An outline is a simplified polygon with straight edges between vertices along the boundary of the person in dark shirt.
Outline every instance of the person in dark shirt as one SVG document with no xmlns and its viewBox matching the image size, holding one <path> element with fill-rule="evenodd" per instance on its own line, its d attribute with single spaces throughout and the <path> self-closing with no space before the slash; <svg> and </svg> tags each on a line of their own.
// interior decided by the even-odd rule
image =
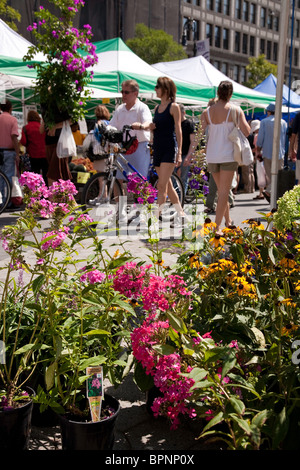
<svg viewBox="0 0 300 470">
<path fill-rule="evenodd" d="M 188 184 L 188 176 L 193 157 L 193 153 L 195 148 L 195 128 L 194 124 L 192 120 L 187 118 L 185 110 L 184 105 L 180 105 L 181 118 L 182 140 L 182 161 L 181 166 L 177 169 L 177 173 L 180 177 L 182 181 L 185 193 L 187 192 Z"/>
<path fill-rule="evenodd" d="M 31 110 L 28 113 L 27 118 L 28 124 L 22 128 L 22 135 L 19 143 L 25 147 L 30 159 L 31 171 L 40 174 L 41 171 L 45 182 L 47 185 L 47 180 L 48 162 L 46 157 L 45 132 L 40 132 L 41 119 L 37 111 Z"/>
</svg>

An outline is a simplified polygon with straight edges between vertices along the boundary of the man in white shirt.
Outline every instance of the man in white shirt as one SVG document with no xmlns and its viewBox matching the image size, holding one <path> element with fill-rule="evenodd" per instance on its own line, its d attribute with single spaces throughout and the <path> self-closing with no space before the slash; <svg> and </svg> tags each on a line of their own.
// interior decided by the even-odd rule
<svg viewBox="0 0 300 470">
<path fill-rule="evenodd" d="M 146 177 L 147 177 L 150 161 L 150 151 L 148 145 L 150 138 L 150 131 L 144 131 L 143 126 L 153 121 L 149 107 L 138 99 L 139 87 L 138 83 L 134 80 L 127 80 L 122 83 L 122 88 L 121 90 L 123 103 L 116 109 L 110 122 L 110 125 L 115 127 L 119 130 L 122 130 L 124 125 L 130 125 L 134 128 L 130 133 L 138 138 L 138 148 L 134 153 L 126 155 L 126 159 L 134 166 L 139 173 Z M 117 176 L 118 179 L 125 179 L 118 169 Z"/>
</svg>

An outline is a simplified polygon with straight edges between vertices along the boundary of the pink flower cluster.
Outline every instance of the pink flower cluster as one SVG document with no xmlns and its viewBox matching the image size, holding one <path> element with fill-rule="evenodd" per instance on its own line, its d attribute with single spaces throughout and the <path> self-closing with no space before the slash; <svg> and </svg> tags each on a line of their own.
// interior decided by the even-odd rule
<svg viewBox="0 0 300 470">
<path fill-rule="evenodd" d="M 146 281 L 150 275 L 149 270 L 151 266 L 139 266 L 134 262 L 129 262 L 119 268 L 116 273 L 113 280 L 113 285 L 114 289 L 124 295 L 128 298 L 136 300 L 142 295 L 143 288 Z"/>
<path fill-rule="evenodd" d="M 54 182 L 50 188 L 47 187 L 41 175 L 30 172 L 24 172 L 19 179 L 20 184 L 23 188 L 26 199 L 27 206 L 35 215 L 46 218 L 49 217 L 53 217 L 69 213 L 74 203 L 74 196 L 77 192 L 75 185 L 70 181 L 61 180 Z"/>
<path fill-rule="evenodd" d="M 84 272 L 84 274 L 80 277 L 80 281 L 84 283 L 87 279 L 88 280 L 90 284 L 102 283 L 105 279 L 105 277 L 106 277 L 104 273 L 96 269 L 93 270 Z"/>
<path fill-rule="evenodd" d="M 41 240 L 42 246 L 41 244 L 41 248 L 45 251 L 49 249 L 50 248 L 54 250 L 58 248 L 63 242 L 67 236 L 69 232 L 69 228 L 67 227 L 63 227 L 63 228 L 49 232 L 46 232 L 43 236 Z"/>
<path fill-rule="evenodd" d="M 139 204 L 144 204 L 146 203 L 153 204 L 157 196 L 157 191 L 147 180 L 143 180 L 134 173 L 130 175 L 129 174 L 127 186 L 128 192 L 138 195 L 137 200 Z"/>
<path fill-rule="evenodd" d="M 180 374 L 186 372 L 190 372 L 192 368 L 183 364 L 181 357 L 177 352 L 167 355 L 159 355 L 153 347 L 168 337 L 169 325 L 168 321 L 154 321 L 151 314 L 138 329 L 137 327 L 131 334 L 132 349 L 134 357 L 139 361 L 145 370 L 146 374 L 153 376 L 154 384 L 162 392 L 163 396 L 155 399 L 152 406 L 152 410 L 155 416 L 163 415 L 168 417 L 172 424 L 170 429 L 177 429 L 179 422 L 179 415 L 187 414 L 190 418 L 196 416 L 195 410 L 187 406 L 187 399 L 193 394 L 189 390 L 194 383 L 193 379 L 188 379 Z"/>
<path fill-rule="evenodd" d="M 133 262 L 129 262 L 118 269 L 114 277 L 113 282 L 114 289 L 131 299 L 137 300 L 141 301 L 145 310 L 152 312 L 156 312 L 156 310 L 166 311 L 171 308 L 175 307 L 176 303 L 180 297 L 188 297 L 191 293 L 187 289 L 182 277 L 177 275 L 169 275 L 165 277 L 156 275 L 150 272 L 150 265 L 144 266 L 140 266 Z"/>
</svg>

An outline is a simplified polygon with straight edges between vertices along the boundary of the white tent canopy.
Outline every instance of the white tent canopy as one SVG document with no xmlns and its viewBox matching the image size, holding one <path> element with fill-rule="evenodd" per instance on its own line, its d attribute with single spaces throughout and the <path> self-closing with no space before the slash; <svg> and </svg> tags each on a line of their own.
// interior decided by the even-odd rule
<svg viewBox="0 0 300 470">
<path fill-rule="evenodd" d="M 178 79 L 195 84 L 206 86 L 212 86 L 217 87 L 221 81 L 228 80 L 232 82 L 234 93 L 244 95 L 251 99 L 259 96 L 267 98 L 271 96 L 264 93 L 259 93 L 234 81 L 221 72 L 202 56 L 198 56 L 181 60 L 158 63 L 151 65 L 161 73 L 170 74 Z"/>
</svg>

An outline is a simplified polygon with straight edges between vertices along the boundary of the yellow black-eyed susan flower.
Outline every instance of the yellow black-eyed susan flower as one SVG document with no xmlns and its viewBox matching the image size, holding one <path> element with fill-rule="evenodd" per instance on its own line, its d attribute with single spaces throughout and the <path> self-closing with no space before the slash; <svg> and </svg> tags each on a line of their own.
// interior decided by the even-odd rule
<svg viewBox="0 0 300 470">
<path fill-rule="evenodd" d="M 294 258 L 294 255 L 290 253 L 287 253 L 284 258 L 282 258 L 279 262 L 279 264 L 280 266 L 285 268 L 286 269 L 294 269 L 297 264 L 297 263 Z"/>
<path fill-rule="evenodd" d="M 289 323 L 282 328 L 281 333 L 284 336 L 288 336 L 294 331 L 298 330 L 299 327 L 296 325 Z"/>
<path fill-rule="evenodd" d="M 222 246 L 224 246 L 226 242 L 226 239 L 220 235 L 219 234 L 215 234 L 214 237 L 213 237 L 209 240 L 209 244 L 215 248 L 222 248 Z"/>
</svg>

